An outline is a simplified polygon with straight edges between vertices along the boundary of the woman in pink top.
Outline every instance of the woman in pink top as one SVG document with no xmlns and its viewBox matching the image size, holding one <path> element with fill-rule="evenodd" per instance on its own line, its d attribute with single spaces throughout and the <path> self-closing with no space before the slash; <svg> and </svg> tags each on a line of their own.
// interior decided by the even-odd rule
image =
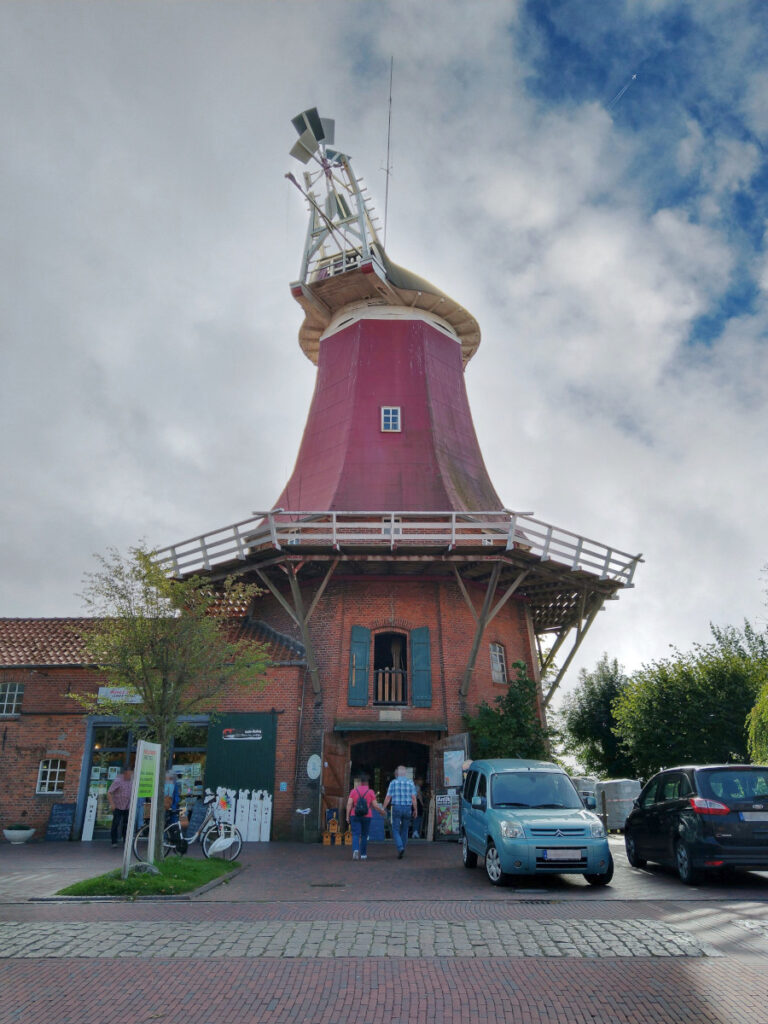
<svg viewBox="0 0 768 1024">
<path fill-rule="evenodd" d="M 384 808 L 377 802 L 375 793 L 368 785 L 368 774 L 360 773 L 354 780 L 354 786 L 349 795 L 347 803 L 346 814 L 352 833 L 353 859 L 367 860 L 367 845 L 373 806 L 384 816 Z M 362 800 L 367 804 L 367 811 L 364 815 L 357 813 L 358 809 L 362 810 Z"/>
</svg>

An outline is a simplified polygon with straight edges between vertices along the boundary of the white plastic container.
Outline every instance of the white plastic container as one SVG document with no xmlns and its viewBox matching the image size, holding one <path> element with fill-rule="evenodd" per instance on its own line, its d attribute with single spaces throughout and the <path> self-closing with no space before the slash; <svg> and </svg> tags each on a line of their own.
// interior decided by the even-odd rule
<svg viewBox="0 0 768 1024">
<path fill-rule="evenodd" d="M 605 793 L 606 804 L 607 824 L 607 829 L 623 829 L 627 818 L 632 809 L 634 799 L 640 794 L 642 787 L 640 781 L 628 779 L 617 779 L 596 782 L 595 793 L 597 804 L 596 813 L 602 814 L 602 794 Z"/>
<path fill-rule="evenodd" d="M 593 777 L 586 776 L 584 777 L 572 777 L 571 781 L 572 781 L 581 797 L 590 796 L 588 795 L 595 796 L 597 780 Z"/>
</svg>

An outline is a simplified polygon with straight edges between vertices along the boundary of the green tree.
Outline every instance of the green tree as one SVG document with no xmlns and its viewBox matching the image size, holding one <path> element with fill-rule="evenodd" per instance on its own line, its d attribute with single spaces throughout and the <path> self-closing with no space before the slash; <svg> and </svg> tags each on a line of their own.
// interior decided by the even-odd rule
<svg viewBox="0 0 768 1024">
<path fill-rule="evenodd" d="M 180 716 L 216 710 L 217 700 L 224 692 L 236 687 L 263 688 L 268 657 L 264 646 L 241 636 L 239 626 L 257 588 L 228 580 L 217 589 L 201 577 L 173 581 L 154 563 L 151 552 L 136 546 L 126 558 L 113 548 L 98 558 L 98 569 L 85 575 L 84 604 L 94 620 L 84 638 L 91 664 L 102 677 L 140 697 L 140 703 L 98 703 L 95 695 L 71 695 L 88 713 L 115 714 L 149 741 L 161 744 L 161 765 L 166 765 L 169 747 L 181 728 Z M 155 802 L 158 848 L 162 835 L 164 811 L 162 799 Z"/>
<path fill-rule="evenodd" d="M 609 778 L 622 778 L 634 773 L 633 763 L 621 747 L 615 731 L 616 722 L 611 706 L 629 682 L 617 659 L 610 659 L 605 652 L 593 670 L 582 669 L 579 674 L 579 681 L 573 692 L 566 697 L 560 710 L 559 721 L 561 739 L 564 744 L 563 753 L 575 756 L 587 773 Z"/>
<path fill-rule="evenodd" d="M 633 675 L 613 704 L 617 735 L 637 774 L 644 779 L 664 766 L 691 763 L 743 762 L 749 758 L 746 720 L 764 680 L 763 666 L 758 662 L 725 651 L 716 643 L 708 646 L 697 646 L 688 654 L 676 652 L 675 656 L 646 665 Z"/>
<path fill-rule="evenodd" d="M 548 758 L 547 733 L 542 726 L 537 709 L 537 689 L 535 681 L 529 677 L 524 661 L 516 661 L 511 666 L 515 673 L 515 678 L 510 680 L 504 693 L 496 697 L 492 706 L 483 700 L 473 715 L 464 717 L 465 727 L 470 734 L 473 758 Z"/>
</svg>

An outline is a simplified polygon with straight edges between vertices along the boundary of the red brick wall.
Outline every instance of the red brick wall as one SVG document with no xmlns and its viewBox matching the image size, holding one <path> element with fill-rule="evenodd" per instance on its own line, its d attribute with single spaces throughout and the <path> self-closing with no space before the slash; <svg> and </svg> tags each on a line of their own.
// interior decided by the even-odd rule
<svg viewBox="0 0 768 1024">
<path fill-rule="evenodd" d="M 404 708 L 403 719 L 416 721 L 445 720 L 450 732 L 461 731 L 463 714 L 472 711 L 483 700 L 492 701 L 504 688 L 492 682 L 489 645 L 493 641 L 504 645 L 508 670 L 515 660 L 523 660 L 532 675 L 534 670 L 524 604 L 512 597 L 488 627 L 481 642 L 472 679 L 466 700 L 459 693 L 474 637 L 475 622 L 455 582 L 407 580 L 377 581 L 338 578 L 329 584 L 310 621 L 310 633 L 319 665 L 323 696 L 324 721 L 329 728 L 335 719 L 378 720 L 378 707 L 348 707 L 347 698 L 351 626 L 364 625 L 374 632 L 394 630 L 408 631 L 425 625 L 430 628 L 432 677 L 432 708 Z M 255 615 L 270 623 L 274 628 L 300 639 L 299 631 L 270 594 L 259 597 Z M 477 609 L 482 603 L 484 588 L 468 587 Z M 311 589 L 306 590 L 305 605 L 311 598 Z"/>
<path fill-rule="evenodd" d="M 79 784 L 86 730 L 83 712 L 65 695 L 68 690 L 76 692 L 86 690 L 94 684 L 94 676 L 83 669 L 62 669 L 3 671 L 0 675 L 0 682 L 21 681 L 25 686 L 20 716 L 0 718 L 0 824 L 4 827 L 19 822 L 39 830 L 36 839 L 45 833 L 52 803 L 76 802 Z M 66 760 L 67 768 L 62 794 L 36 795 L 39 761 L 52 758 Z"/>
</svg>

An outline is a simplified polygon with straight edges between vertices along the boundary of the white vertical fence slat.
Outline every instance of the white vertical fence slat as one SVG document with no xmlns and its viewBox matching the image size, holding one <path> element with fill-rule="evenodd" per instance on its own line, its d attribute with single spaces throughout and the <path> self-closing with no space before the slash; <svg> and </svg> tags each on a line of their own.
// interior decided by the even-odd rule
<svg viewBox="0 0 768 1024">
<path fill-rule="evenodd" d="M 236 812 L 235 813 L 235 824 L 244 840 L 247 841 L 247 837 L 249 822 L 250 801 L 248 789 L 242 790 L 238 791 Z"/>
<path fill-rule="evenodd" d="M 97 795 L 93 793 L 88 796 L 81 838 L 81 841 L 86 842 L 92 841 L 97 811 Z"/>
<path fill-rule="evenodd" d="M 271 825 L 273 806 L 273 796 L 265 790 L 236 790 L 218 787 L 216 791 L 216 816 L 219 821 L 233 824 L 239 829 L 244 842 L 270 842 Z"/>
</svg>

